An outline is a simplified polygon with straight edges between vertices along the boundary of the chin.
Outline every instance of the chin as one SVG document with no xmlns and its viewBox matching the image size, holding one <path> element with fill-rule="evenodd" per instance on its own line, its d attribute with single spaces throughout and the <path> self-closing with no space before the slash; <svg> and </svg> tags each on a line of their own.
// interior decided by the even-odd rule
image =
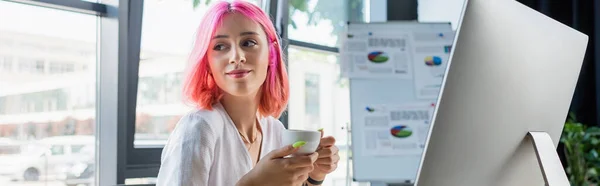
<svg viewBox="0 0 600 186">
<path fill-rule="evenodd" d="M 226 92 L 234 96 L 240 96 L 238 97 L 247 96 L 253 95 L 252 94 L 257 92 L 257 90 L 252 89 L 248 87 L 242 86 L 244 87 L 232 87 Z"/>
</svg>

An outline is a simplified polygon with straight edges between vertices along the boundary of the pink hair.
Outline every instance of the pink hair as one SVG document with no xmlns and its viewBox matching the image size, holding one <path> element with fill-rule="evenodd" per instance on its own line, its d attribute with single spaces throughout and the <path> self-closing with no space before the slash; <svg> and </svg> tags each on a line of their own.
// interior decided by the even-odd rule
<svg viewBox="0 0 600 186">
<path fill-rule="evenodd" d="M 258 109 L 258 113 L 262 116 L 271 116 L 278 118 L 285 109 L 289 98 L 289 89 L 287 73 L 283 61 L 281 48 L 279 44 L 280 40 L 271 21 L 267 15 L 257 6 L 247 2 L 240 1 L 227 2 L 223 1 L 215 4 L 206 12 L 198 28 L 193 49 L 190 58 L 191 64 L 183 85 L 183 92 L 185 100 L 192 103 L 197 107 L 205 109 L 211 110 L 213 105 L 219 101 L 222 96 L 222 92 L 210 74 L 209 64 L 207 58 L 207 53 L 210 41 L 214 34 L 217 27 L 222 24 L 223 18 L 227 15 L 233 13 L 239 13 L 261 25 L 267 36 L 269 51 L 269 63 L 267 73 L 267 77 L 261 88 L 260 103 Z"/>
</svg>

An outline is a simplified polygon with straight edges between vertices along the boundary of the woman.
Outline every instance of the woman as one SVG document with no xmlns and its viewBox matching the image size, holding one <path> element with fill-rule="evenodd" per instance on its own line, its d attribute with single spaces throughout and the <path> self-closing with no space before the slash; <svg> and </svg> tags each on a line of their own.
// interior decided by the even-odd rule
<svg viewBox="0 0 600 186">
<path fill-rule="evenodd" d="M 188 101 L 196 105 L 198 109 L 185 115 L 178 123 L 171 135 L 163 151 L 157 185 L 241 186 L 248 185 L 274 186 L 289 185 L 319 185 L 329 173 L 336 169 L 339 158 L 333 137 L 322 138 L 317 152 L 310 155 L 287 157 L 306 142 L 298 142 L 294 144 L 281 144 L 281 137 L 284 127 L 277 119 L 284 110 L 288 101 L 288 80 L 282 57 L 280 42 L 275 30 L 267 15 L 258 6 L 242 1 L 219 2 L 209 9 L 200 23 L 191 59 L 193 64 L 184 83 L 184 94 Z"/>
</svg>

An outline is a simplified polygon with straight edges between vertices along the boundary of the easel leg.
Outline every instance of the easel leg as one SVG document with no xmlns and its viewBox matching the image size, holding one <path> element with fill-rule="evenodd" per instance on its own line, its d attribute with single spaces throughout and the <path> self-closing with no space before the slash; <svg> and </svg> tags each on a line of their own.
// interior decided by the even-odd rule
<svg viewBox="0 0 600 186">
<path fill-rule="evenodd" d="M 532 138 L 532 140 L 535 150 L 538 161 L 542 174 L 547 186 L 569 186 L 570 184 L 561 162 L 559 158 L 557 153 L 552 140 L 549 134 L 545 132 L 529 132 L 528 136 Z"/>
</svg>

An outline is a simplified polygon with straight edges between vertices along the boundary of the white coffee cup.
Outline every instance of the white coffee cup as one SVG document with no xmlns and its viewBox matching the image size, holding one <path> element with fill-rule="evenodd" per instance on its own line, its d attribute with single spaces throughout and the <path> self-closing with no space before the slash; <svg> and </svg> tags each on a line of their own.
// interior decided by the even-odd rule
<svg viewBox="0 0 600 186">
<path fill-rule="evenodd" d="M 302 141 L 307 142 L 303 146 L 299 148 L 299 150 L 295 153 L 292 155 L 304 155 L 314 153 L 317 149 L 319 145 L 321 137 L 321 132 L 319 131 L 301 130 L 286 130 L 283 132 L 282 139 L 282 145 L 286 146 L 287 145 L 291 145 L 297 142 Z"/>
</svg>

